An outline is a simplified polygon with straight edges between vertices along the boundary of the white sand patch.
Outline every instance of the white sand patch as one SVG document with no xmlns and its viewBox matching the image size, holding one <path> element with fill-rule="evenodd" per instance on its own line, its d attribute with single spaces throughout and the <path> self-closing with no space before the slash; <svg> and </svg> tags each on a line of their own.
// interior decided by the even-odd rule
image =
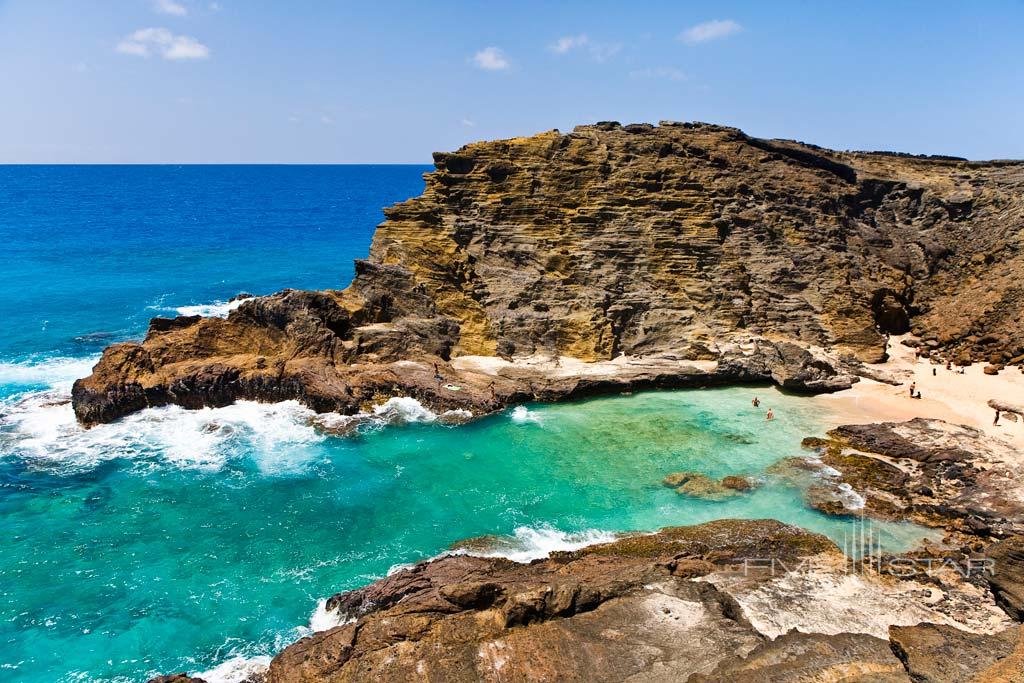
<svg viewBox="0 0 1024 683">
<path fill-rule="evenodd" d="M 891 338 L 888 350 L 890 357 L 887 363 L 868 366 L 904 380 L 903 386 L 893 386 L 864 378 L 848 390 L 814 398 L 828 411 L 832 424 L 843 424 L 909 420 L 918 417 L 931 418 L 974 427 L 993 437 L 1007 441 L 1018 454 L 1016 464 L 1024 465 L 1024 421 L 1012 422 L 1002 419 L 999 426 L 993 426 L 994 411 L 986 403 L 991 399 L 1019 402 L 1024 396 L 1024 374 L 1016 367 L 1007 367 L 997 375 L 984 375 L 984 363 L 977 363 L 966 368 L 963 375 L 945 369 L 945 363 L 933 364 L 930 359 L 916 359 L 914 349 L 900 343 L 906 336 Z M 912 381 L 923 396 L 920 400 L 909 398 L 909 386 Z"/>
<path fill-rule="evenodd" d="M 717 361 L 685 360 L 661 356 L 655 357 L 618 356 L 614 359 L 590 362 L 567 356 L 555 357 L 537 354 L 529 356 L 516 357 L 509 361 L 499 357 L 485 356 L 461 356 L 451 361 L 452 367 L 459 371 L 474 372 L 491 376 L 516 371 L 528 371 L 532 374 L 553 379 L 609 377 L 628 376 L 653 371 L 663 372 L 668 371 L 697 374 L 710 374 L 717 370 Z"/>
</svg>

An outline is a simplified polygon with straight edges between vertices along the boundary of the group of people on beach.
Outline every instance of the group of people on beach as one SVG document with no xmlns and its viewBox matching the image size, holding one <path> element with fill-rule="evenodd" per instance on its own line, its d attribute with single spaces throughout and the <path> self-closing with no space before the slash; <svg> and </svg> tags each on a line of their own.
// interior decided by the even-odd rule
<svg viewBox="0 0 1024 683">
<path fill-rule="evenodd" d="M 952 362 L 947 360 L 945 364 L 946 370 L 961 375 L 966 374 L 964 366 L 954 366 Z M 910 386 L 910 398 L 918 399 L 922 398 L 921 392 L 916 389 L 916 382 L 912 382 Z M 937 376 L 937 368 L 933 366 L 932 371 L 933 376 Z M 916 359 L 920 359 L 920 353 L 918 350 L 915 354 Z"/>
<path fill-rule="evenodd" d="M 768 408 L 766 415 L 766 420 L 773 420 L 775 416 L 772 408 Z M 752 406 L 757 409 L 760 405 L 760 399 L 756 396 L 752 400 Z"/>
<path fill-rule="evenodd" d="M 962 375 L 966 374 L 964 366 L 954 366 L 953 362 L 946 360 L 945 367 L 947 371 Z M 921 399 L 922 397 L 920 390 L 917 390 L 916 381 L 911 383 L 909 390 L 910 398 L 917 399 Z M 1002 411 L 996 407 L 993 426 L 998 426 L 1002 415 Z M 933 376 L 937 376 L 937 368 L 933 366 L 932 370 Z M 920 353 L 916 351 L 915 356 L 916 360 L 920 358 Z"/>
</svg>

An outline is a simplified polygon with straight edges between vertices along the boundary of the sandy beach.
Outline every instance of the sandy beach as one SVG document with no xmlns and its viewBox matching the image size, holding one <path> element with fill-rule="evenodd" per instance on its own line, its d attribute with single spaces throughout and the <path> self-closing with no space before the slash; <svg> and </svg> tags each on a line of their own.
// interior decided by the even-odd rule
<svg viewBox="0 0 1024 683">
<path fill-rule="evenodd" d="M 916 358 L 914 349 L 903 345 L 901 341 L 909 337 L 892 337 L 888 349 L 890 358 L 887 363 L 868 366 L 903 382 L 899 387 L 864 378 L 849 390 L 815 397 L 828 412 L 835 424 L 842 424 L 908 420 L 916 417 L 935 418 L 980 429 L 992 436 L 1006 440 L 1024 455 L 1024 420 L 1012 421 L 1004 414 L 997 425 L 992 424 L 996 412 L 986 404 L 991 398 L 1017 404 L 1024 403 L 1024 374 L 1018 367 L 1007 367 L 997 375 L 986 375 L 983 371 L 985 364 L 977 363 L 965 368 L 965 373 L 961 374 L 927 358 Z M 923 397 L 919 400 L 910 398 L 909 387 L 913 381 Z"/>
</svg>

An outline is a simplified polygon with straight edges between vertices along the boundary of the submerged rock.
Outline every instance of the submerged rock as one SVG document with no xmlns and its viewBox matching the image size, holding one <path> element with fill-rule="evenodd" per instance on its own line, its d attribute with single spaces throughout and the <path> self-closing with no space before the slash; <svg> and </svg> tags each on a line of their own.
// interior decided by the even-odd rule
<svg viewBox="0 0 1024 683">
<path fill-rule="evenodd" d="M 678 488 L 690 480 L 696 478 L 706 478 L 706 475 L 696 472 L 685 471 L 668 474 L 663 480 L 663 485 L 672 488 Z"/>
<path fill-rule="evenodd" d="M 758 482 L 754 479 L 750 477 L 730 475 L 722 478 L 721 483 L 724 487 L 738 491 L 749 491 L 758 487 Z"/>
<path fill-rule="evenodd" d="M 663 481 L 663 485 L 673 488 L 680 494 L 712 500 L 721 500 L 735 495 L 740 492 L 752 490 L 757 487 L 757 482 L 751 478 L 732 475 L 724 477 L 720 480 L 715 480 L 702 473 L 686 471 L 673 473 L 666 476 Z"/>
<path fill-rule="evenodd" d="M 711 500 L 720 500 L 734 496 L 739 492 L 726 486 L 722 482 L 712 479 L 704 475 L 697 475 L 688 479 L 679 487 L 675 490 L 679 494 Z"/>
</svg>

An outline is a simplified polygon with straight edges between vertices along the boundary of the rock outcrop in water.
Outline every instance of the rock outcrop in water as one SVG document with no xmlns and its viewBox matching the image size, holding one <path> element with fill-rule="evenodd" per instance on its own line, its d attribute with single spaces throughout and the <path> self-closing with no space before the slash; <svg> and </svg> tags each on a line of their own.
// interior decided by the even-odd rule
<svg viewBox="0 0 1024 683">
<path fill-rule="evenodd" d="M 173 403 L 189 407 L 222 405 L 241 398 L 265 400 L 298 399 L 316 410 L 352 413 L 382 397 L 405 393 L 437 409 L 461 408 L 481 412 L 530 398 L 548 399 L 635 387 L 769 380 L 795 390 L 828 391 L 849 387 L 858 362 L 882 359 L 885 333 L 915 330 L 931 351 L 1003 364 L 1024 361 L 1024 297 L 1020 278 L 1024 270 L 1024 164 L 874 153 L 835 152 L 795 142 L 752 138 L 735 129 L 705 124 L 622 125 L 602 123 L 560 133 L 469 145 L 451 154 L 437 154 L 423 195 L 386 209 L 367 260 L 357 262 L 355 279 L 346 291 L 286 292 L 246 301 L 225 320 L 188 317 L 154 320 L 144 343 L 110 346 L 90 377 L 76 382 L 73 399 L 77 416 L 85 425 L 108 421 L 143 407 Z M 567 369 L 522 360 L 562 356 L 598 364 Z M 511 363 L 467 361 L 476 356 L 518 359 Z"/>
<path fill-rule="evenodd" d="M 879 518 L 913 521 L 970 537 L 1003 538 L 1024 533 L 1024 488 L 1020 476 L 1019 454 L 1009 443 L 989 437 L 977 429 L 932 419 L 917 418 L 906 422 L 841 426 L 829 432 L 830 439 L 808 438 L 803 443 L 819 451 L 821 460 L 802 463 L 815 477 L 827 468 L 839 474 L 827 476 L 810 489 L 812 507 L 831 514 L 867 514 Z"/>
</svg>

